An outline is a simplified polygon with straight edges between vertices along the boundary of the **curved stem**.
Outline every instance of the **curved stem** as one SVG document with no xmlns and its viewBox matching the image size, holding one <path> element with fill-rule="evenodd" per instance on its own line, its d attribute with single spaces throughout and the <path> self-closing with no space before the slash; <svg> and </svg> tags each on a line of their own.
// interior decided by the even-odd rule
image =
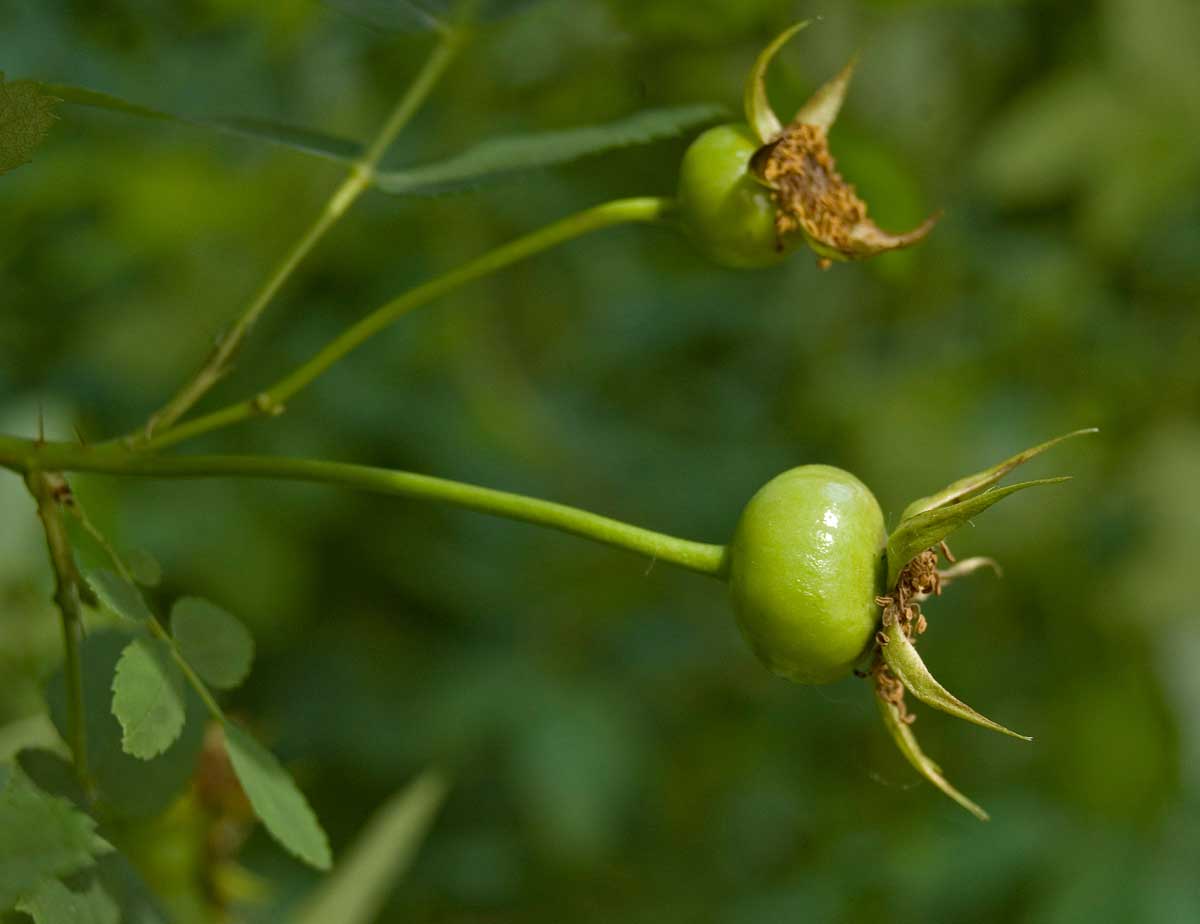
<svg viewBox="0 0 1200 924">
<path fill-rule="evenodd" d="M 725 573 L 725 547 L 681 539 L 550 501 L 414 473 L 326 461 L 254 456 L 162 456 L 107 447 L 84 447 L 63 443 L 39 443 L 0 435 L 0 465 L 21 471 L 43 468 L 58 471 L 74 471 L 163 478 L 210 478 L 231 476 L 331 484 L 379 493 L 434 501 L 554 529 L 651 557 L 696 572 L 722 578 Z"/>
<path fill-rule="evenodd" d="M 220 337 L 203 365 L 166 404 L 149 418 L 142 433 L 130 437 L 131 444 L 146 444 L 152 442 L 155 431 L 169 428 L 189 411 L 208 391 L 228 373 L 235 357 L 253 327 L 290 276 L 323 237 L 371 184 L 376 167 L 390 145 L 429 95 L 461 45 L 461 32 L 447 29 L 415 80 L 406 91 L 362 156 L 351 165 L 351 172 L 333 193 L 314 222 L 284 257 L 244 309 L 241 315 Z"/>
<path fill-rule="evenodd" d="M 672 206 L 671 200 L 655 197 L 616 200 L 588 209 L 505 244 L 462 266 L 415 288 L 385 304 L 353 325 L 293 372 L 256 396 L 178 425 L 140 444 L 136 448 L 159 449 L 250 418 L 281 413 L 286 402 L 349 353 L 407 313 L 455 289 L 528 257 L 596 230 L 625 223 L 658 221 L 664 218 Z"/>
</svg>

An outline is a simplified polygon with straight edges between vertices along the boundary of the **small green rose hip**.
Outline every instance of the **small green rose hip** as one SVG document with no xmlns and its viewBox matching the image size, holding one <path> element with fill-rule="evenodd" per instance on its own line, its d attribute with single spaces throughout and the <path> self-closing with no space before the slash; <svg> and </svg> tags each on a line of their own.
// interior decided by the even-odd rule
<svg viewBox="0 0 1200 924">
<path fill-rule="evenodd" d="M 751 174 L 750 163 L 761 145 L 747 125 L 719 125 L 703 133 L 688 148 L 681 166 L 678 198 L 684 229 L 703 253 L 719 264 L 735 268 L 758 268 L 780 262 L 800 242 L 795 238 L 783 239 L 776 232 L 777 209 L 771 191 Z"/>
<path fill-rule="evenodd" d="M 807 465 L 785 472 L 764 486 L 746 506 L 728 550 L 728 574 L 738 626 L 757 656 L 772 671 L 799 683 L 829 683 L 852 672 L 872 679 L 884 722 L 905 757 L 925 778 L 982 820 L 988 815 L 948 783 L 938 767 L 921 752 L 910 726 L 914 718 L 905 705 L 906 693 L 935 708 L 994 731 L 1024 738 L 983 716 L 953 696 L 935 680 L 916 651 L 916 642 L 928 625 L 921 605 L 957 579 L 996 563 L 982 557 L 955 562 L 945 542 L 949 535 L 1003 498 L 1026 488 L 1065 481 L 1056 477 L 996 488 L 1002 476 L 1064 439 L 1092 431 L 1082 430 L 1041 444 L 909 505 L 889 535 L 878 503 L 868 488 L 850 473 L 824 465 Z M 940 566 L 939 553 L 950 566 Z"/>
<path fill-rule="evenodd" d="M 745 124 L 721 125 L 702 134 L 687 150 L 681 167 L 678 201 L 683 227 L 700 249 L 717 263 L 735 268 L 754 268 L 775 264 L 804 243 L 817 253 L 822 268 L 834 260 L 857 260 L 917 243 L 932 229 L 933 217 L 906 234 L 894 235 L 881 230 L 867 217 L 867 207 L 840 175 L 828 147 L 827 135 L 839 112 L 854 68 L 854 60 L 804 104 L 790 123 L 782 125 L 767 100 L 764 79 L 771 60 L 787 40 L 808 24 L 801 22 L 782 33 L 763 50 L 747 78 L 744 91 Z"/>
</svg>

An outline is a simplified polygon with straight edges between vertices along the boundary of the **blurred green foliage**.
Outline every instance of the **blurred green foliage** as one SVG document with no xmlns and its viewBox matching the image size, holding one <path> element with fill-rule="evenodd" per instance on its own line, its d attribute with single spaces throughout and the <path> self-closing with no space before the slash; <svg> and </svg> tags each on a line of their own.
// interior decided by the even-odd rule
<svg viewBox="0 0 1200 924">
<path fill-rule="evenodd" d="M 119 546 L 148 548 L 165 566 L 158 600 L 202 593 L 243 616 L 255 633 L 260 663 L 231 704 L 294 770 L 337 846 L 345 845 L 377 804 L 431 763 L 448 769 L 455 785 L 386 921 L 697 921 L 1180 922 L 1200 919 L 1200 625 L 1192 585 L 1200 534 L 1200 10 L 1192 0 L 783 2 L 779 0 L 544 0 L 485 28 L 388 159 L 395 166 L 446 157 L 494 134 L 598 122 L 650 106 L 737 101 L 742 75 L 765 40 L 796 17 L 825 15 L 777 60 L 771 91 L 785 113 L 860 48 L 863 62 L 831 145 L 883 227 L 906 228 L 937 207 L 947 215 L 920 249 L 822 273 L 804 256 L 776 270 L 741 274 L 709 267 L 668 230 L 626 227 L 579 241 L 496 276 L 402 322 L 302 394 L 284 416 L 206 438 L 210 450 L 298 453 L 412 469 L 545 496 L 698 539 L 724 542 L 749 495 L 787 466 L 822 461 L 854 471 L 875 490 L 892 523 L 908 501 L 1051 435 L 1091 424 L 1102 430 L 1030 465 L 1031 476 L 1073 472 L 1072 484 L 1008 501 L 955 541 L 956 552 L 998 557 L 1005 579 L 980 576 L 932 603 L 923 656 L 949 690 L 1037 740 L 1028 747 L 921 710 L 922 745 L 995 819 L 984 827 L 915 779 L 885 738 L 864 683 L 802 689 L 768 675 L 741 643 L 719 584 L 525 526 L 312 487 L 77 478 L 75 488 Z M 33 435 L 41 408 L 52 436 L 100 438 L 136 425 L 181 381 L 337 183 L 338 167 L 239 139 L 67 108 L 33 161 L 0 181 L 0 431 Z M 364 139 L 425 55 L 429 36 L 394 34 L 313 1 L 0 0 L 0 66 L 8 76 L 82 84 L 172 111 L 279 119 Z M 547 221 L 612 196 L 670 193 L 683 142 L 625 151 L 460 197 L 414 200 L 368 195 L 307 261 L 267 316 L 221 397 L 238 398 L 303 359 L 341 328 L 402 289 Z M 18 479 L 0 478 L 0 724 L 42 712 L 41 688 L 61 654 L 43 541 Z M 264 921 L 312 881 L 260 832 L 245 848 L 245 863 L 271 881 Z"/>
</svg>

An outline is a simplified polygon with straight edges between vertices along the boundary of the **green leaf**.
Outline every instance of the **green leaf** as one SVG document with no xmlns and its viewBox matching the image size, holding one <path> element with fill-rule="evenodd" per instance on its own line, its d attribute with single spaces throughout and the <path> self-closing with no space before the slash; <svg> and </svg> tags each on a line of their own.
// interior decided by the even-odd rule
<svg viewBox="0 0 1200 924">
<path fill-rule="evenodd" d="M 173 114 L 128 101 L 108 93 L 70 85 L 42 84 L 42 89 L 69 104 L 111 111 L 140 118 L 206 129 L 267 142 L 309 155 L 340 162 L 349 163 L 362 154 L 363 147 L 360 143 L 299 127 L 291 126 L 268 120 L 241 117 L 225 118 L 192 117 Z"/>
<path fill-rule="evenodd" d="M 901 517 L 901 522 L 913 516 L 975 495 L 995 484 L 1011 471 L 1059 443 L 1077 436 L 1099 432 L 1097 428 L 1085 428 L 1062 435 L 1025 450 L 989 468 L 956 481 L 933 495 L 919 499 L 908 505 Z"/>
<path fill-rule="evenodd" d="M 41 748 L 31 748 L 20 752 L 16 757 L 17 763 L 28 778 L 44 792 L 65 798 L 75 806 L 84 807 L 87 802 L 87 797 L 81 786 L 72 763 L 58 753 Z"/>
<path fill-rule="evenodd" d="M 95 857 L 112 849 L 95 831 L 95 821 L 72 806 L 67 800 L 41 792 L 20 771 L 10 770 L 5 788 L 0 792 L 0 911 L 11 908 L 17 901 L 39 889 L 47 878 L 69 875 L 93 865 Z"/>
<path fill-rule="evenodd" d="M 239 116 L 236 117 L 192 119 L 190 123 L 200 127 L 207 127 L 233 135 L 266 142 L 304 154 L 344 163 L 351 163 L 364 153 L 364 146 L 359 142 L 300 126 L 296 126 L 265 118 Z"/>
<path fill-rule="evenodd" d="M 890 589 L 894 587 L 901 571 L 919 553 L 936 545 L 974 517 L 1009 495 L 1032 487 L 1064 483 L 1070 477 L 1056 477 L 1030 481 L 990 490 L 954 504 L 933 509 L 905 519 L 889 536 L 887 546 L 888 576 L 886 586 Z"/>
<path fill-rule="evenodd" d="M 158 639 L 142 638 L 133 641 L 127 646 L 118 661 L 112 686 L 112 710 L 123 728 L 122 746 L 126 753 L 148 761 L 161 754 L 178 739 L 186 720 L 184 680 L 182 673 L 172 658 L 169 646 Z"/>
<path fill-rule="evenodd" d="M 931 674 L 908 637 L 898 624 L 894 623 L 885 629 L 887 642 L 881 649 L 885 661 L 892 672 L 917 699 L 934 708 L 987 729 L 1027 741 L 1033 740 L 1017 733 L 983 716 L 945 690 Z"/>
<path fill-rule="evenodd" d="M 904 721 L 896 705 L 885 700 L 877 695 L 876 699 L 886 728 L 901 752 L 919 774 L 968 811 L 981 821 L 989 820 L 988 814 L 978 805 L 969 799 L 950 784 L 942 774 L 940 767 L 926 756 L 919 746 L 909 724 Z"/>
<path fill-rule="evenodd" d="M 206 600 L 195 598 L 182 598 L 174 605 L 171 615 L 171 631 L 180 652 L 184 658 L 206 682 L 219 689 L 229 689 L 238 686 L 249 673 L 254 655 L 253 639 L 245 627 L 237 618 Z"/>
<path fill-rule="evenodd" d="M 290 776 L 273 755 L 259 744 L 252 736 L 236 725 L 226 722 L 224 726 L 227 751 L 236 774 L 256 814 L 273 837 L 286 849 L 302 860 L 320 870 L 328 870 L 332 861 L 328 840 L 314 813 Z"/>
<path fill-rule="evenodd" d="M 390 892 L 408 869 L 425 837 L 448 790 L 447 782 L 438 773 L 426 772 L 395 795 L 374 813 L 368 824 L 331 875 L 304 904 L 293 920 L 293 924 L 322 924 L 335 920 L 343 924 L 368 924 L 375 919 Z"/>
<path fill-rule="evenodd" d="M 84 874 L 94 876 L 119 908 L 120 920 L 125 924 L 167 924 L 167 916 L 139 874 L 120 853 L 113 851 L 98 858 L 95 868 Z M 89 801 L 79 784 L 72 765 L 58 754 L 42 749 L 23 750 L 17 757 L 18 764 L 28 777 L 44 792 L 65 798 L 78 807 L 84 807 Z M 3 789 L 3 776 L 9 769 L 0 765 L 0 790 Z"/>
<path fill-rule="evenodd" d="M 120 916 L 118 907 L 94 876 L 88 876 L 80 888 L 73 890 L 58 879 L 48 879 L 32 894 L 18 903 L 17 909 L 31 916 L 36 924 L 114 924 L 118 924 Z"/>
<path fill-rule="evenodd" d="M 115 573 L 101 568 L 87 572 L 86 579 L 101 603 L 118 615 L 134 623 L 145 624 L 154 618 L 143 597 L 136 587 Z"/>
<path fill-rule="evenodd" d="M 323 0 L 326 4 L 352 17 L 384 30 L 398 32 L 438 32 L 446 30 L 452 22 L 465 14 L 471 14 L 472 18 L 494 20 L 513 15 L 538 0 L 475 0 L 471 3 L 460 0 Z"/>
<path fill-rule="evenodd" d="M 709 105 L 692 105 L 647 111 L 601 125 L 491 139 L 445 161 L 401 171 L 381 172 L 376 175 L 375 184 L 385 192 L 398 195 L 443 193 L 493 180 L 506 175 L 568 162 L 614 149 L 643 144 L 675 136 L 724 115 L 721 107 Z"/>
<path fill-rule="evenodd" d="M 119 908 L 119 918 L 122 924 L 169 924 L 170 919 L 159 901 L 139 873 L 127 859 L 119 853 L 113 852 L 99 859 L 95 872 L 95 876 Z"/>
<path fill-rule="evenodd" d="M 124 559 L 134 581 L 141 586 L 149 588 L 157 587 L 161 582 L 163 574 L 162 566 L 152 554 L 142 549 L 133 549 L 125 553 Z"/>
<path fill-rule="evenodd" d="M 51 109 L 59 100 L 44 91 L 36 83 L 29 81 L 5 82 L 4 74 L 0 71 L 0 175 L 31 161 L 34 150 L 40 145 L 56 118 Z"/>
<path fill-rule="evenodd" d="M 96 788 L 97 808 L 118 819 L 140 819 L 160 812 L 184 789 L 194 773 L 204 737 L 206 710 L 190 687 L 186 694 L 187 720 L 180 738 L 153 762 L 142 761 L 125 752 L 122 745 L 124 730 L 112 711 L 112 685 L 117 662 L 130 641 L 130 635 L 112 632 L 98 632 L 87 636 L 82 643 L 81 656 L 83 671 L 84 715 L 90 776 Z M 51 717 L 60 734 L 66 737 L 67 722 L 66 693 L 62 672 L 58 671 L 50 680 L 46 694 Z"/>
</svg>

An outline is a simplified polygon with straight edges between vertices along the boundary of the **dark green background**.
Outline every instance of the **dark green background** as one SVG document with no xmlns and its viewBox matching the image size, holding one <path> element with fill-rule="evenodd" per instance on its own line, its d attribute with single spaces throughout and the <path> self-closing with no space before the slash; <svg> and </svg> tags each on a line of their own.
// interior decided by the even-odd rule
<svg viewBox="0 0 1200 924">
<path fill-rule="evenodd" d="M 885 737 L 865 683 L 794 687 L 759 668 L 739 638 L 719 584 L 571 538 L 473 515 L 319 488 L 77 479 L 79 493 L 120 545 L 151 549 L 167 567 L 162 598 L 203 593 L 250 623 L 261 655 L 250 684 L 229 701 L 293 768 L 338 846 L 346 844 L 377 802 L 434 761 L 454 773 L 451 800 L 385 919 L 400 921 L 1186 922 L 1200 919 L 1200 622 L 1195 588 L 1200 522 L 1200 9 L 1192 0 L 793 3 L 770 0 L 547 0 L 483 30 L 390 157 L 395 164 L 438 158 L 495 133 L 598 122 L 646 107 L 698 101 L 738 105 L 742 77 L 760 46 L 796 17 L 824 16 L 784 51 L 772 73 L 772 97 L 788 112 L 858 48 L 864 58 L 832 147 L 884 227 L 904 229 L 939 207 L 946 218 L 917 251 L 820 273 L 806 254 L 775 270 L 739 274 L 709 266 L 669 230 L 625 227 L 580 240 L 447 298 L 376 339 L 295 400 L 284 418 L 225 431 L 189 449 L 302 454 L 400 467 L 546 496 L 700 540 L 725 541 L 748 496 L 778 471 L 807 461 L 841 465 L 872 485 L 892 523 L 907 501 L 1062 430 L 1101 427 L 1029 466 L 1030 475 L 1073 473 L 1073 483 L 1006 501 L 956 538 L 957 552 L 997 556 L 1006 577 L 981 576 L 926 607 L 932 626 L 921 649 L 940 680 L 978 709 L 1036 738 L 1027 746 L 923 710 L 916 728 L 926 749 L 995 819 L 983 826 L 916 778 Z M 53 435 L 102 437 L 135 426 L 177 385 L 338 183 L 336 167 L 246 141 L 66 107 L 34 163 L 0 179 L 0 429 L 31 436 L 42 405 Z M 0 66 L 9 75 L 83 84 L 177 112 L 277 118 L 365 138 L 427 53 L 429 36 L 396 36 L 310 1 L 0 0 Z M 221 396 L 232 400 L 273 379 L 340 329 L 402 289 L 547 221 L 612 196 L 671 193 L 682 141 L 602 157 L 467 195 L 431 200 L 366 196 L 287 285 Z M 0 721 L 39 711 L 39 683 L 60 656 L 41 539 L 17 478 L 0 479 Z M 274 879 L 282 902 L 309 878 L 260 834 L 244 861 Z"/>
</svg>

